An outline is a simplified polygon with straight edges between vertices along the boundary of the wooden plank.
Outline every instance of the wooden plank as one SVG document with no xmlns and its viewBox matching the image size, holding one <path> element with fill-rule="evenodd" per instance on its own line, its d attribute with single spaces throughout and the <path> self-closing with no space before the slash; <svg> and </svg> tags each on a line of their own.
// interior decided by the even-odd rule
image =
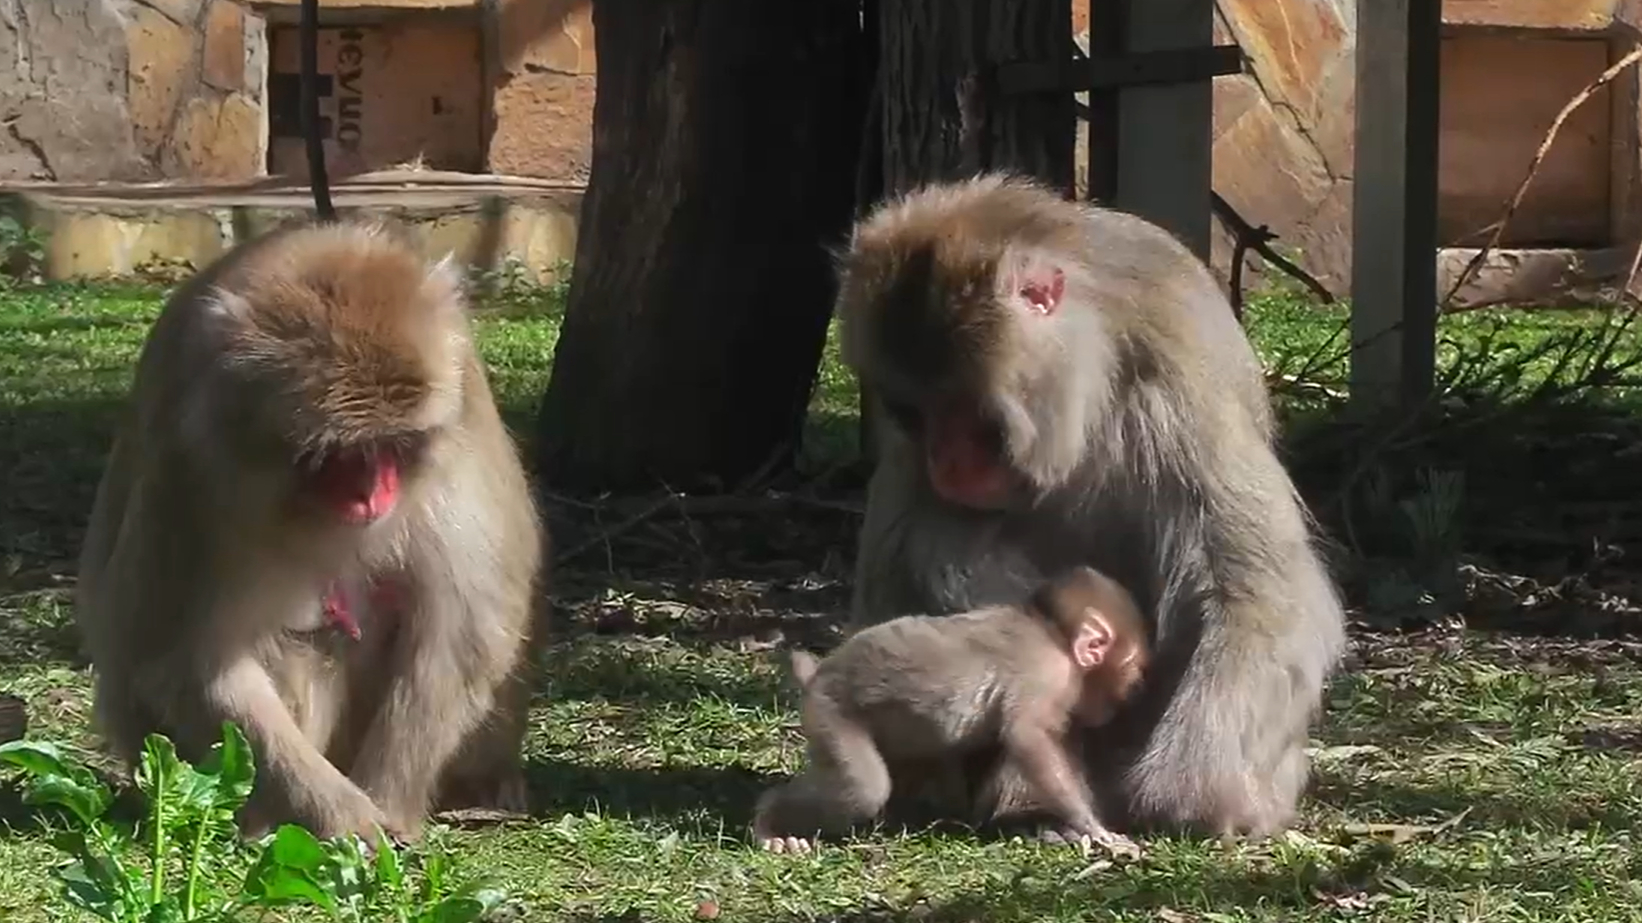
<svg viewBox="0 0 1642 923">
<path fill-rule="evenodd" d="M 1356 63 L 1357 92 L 1354 165 L 1351 394 L 1354 403 L 1373 408 L 1417 402 L 1429 394 L 1433 382 L 1436 308 L 1436 230 L 1441 0 L 1376 0 L 1358 5 Z"/>
<path fill-rule="evenodd" d="M 1171 231 L 1203 259 L 1209 256 L 1211 224 L 1210 196 L 1211 192 L 1213 83 L 1206 80 L 1185 85 L 1132 87 L 1121 90 L 1118 105 L 1117 161 L 1119 178 L 1115 206 L 1145 217 Z M 1213 45 L 1213 0 L 1121 0 L 1125 5 L 1125 50 L 1129 52 L 1199 48 Z"/>
</svg>

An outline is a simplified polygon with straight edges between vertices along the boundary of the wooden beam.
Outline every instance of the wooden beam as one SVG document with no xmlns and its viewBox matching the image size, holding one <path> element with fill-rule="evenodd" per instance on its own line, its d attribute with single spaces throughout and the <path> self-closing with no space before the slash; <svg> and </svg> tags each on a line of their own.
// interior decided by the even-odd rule
<svg viewBox="0 0 1642 923">
<path fill-rule="evenodd" d="M 1351 395 L 1354 403 L 1375 408 L 1411 404 L 1425 398 L 1432 388 L 1435 361 L 1437 173 L 1441 0 L 1374 0 L 1357 8 L 1355 158 L 1354 162 Z"/>
<path fill-rule="evenodd" d="M 1209 258 L 1211 223 L 1212 134 L 1213 88 L 1210 79 L 1182 85 L 1128 87 L 1119 92 L 1117 144 L 1117 190 L 1114 205 L 1158 223 L 1175 234 L 1203 259 Z M 1124 51 L 1137 52 L 1202 48 L 1213 44 L 1213 0 L 1090 0 L 1094 3 L 1123 3 Z"/>
</svg>

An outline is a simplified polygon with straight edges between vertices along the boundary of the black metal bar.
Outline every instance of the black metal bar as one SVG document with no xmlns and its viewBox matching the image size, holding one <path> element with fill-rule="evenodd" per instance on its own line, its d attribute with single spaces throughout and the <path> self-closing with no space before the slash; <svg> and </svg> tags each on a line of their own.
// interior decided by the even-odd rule
<svg viewBox="0 0 1642 923">
<path fill-rule="evenodd" d="M 300 111 L 308 164 L 311 188 L 317 214 L 322 221 L 334 221 L 336 214 L 331 198 L 321 133 L 319 108 L 318 69 L 318 0 L 301 0 L 299 32 L 301 102 Z"/>
<path fill-rule="evenodd" d="M 1056 63 L 1016 62 L 999 65 L 997 69 L 998 86 L 1005 94 L 1110 90 L 1134 86 L 1187 83 L 1240 73 L 1243 69 L 1243 55 L 1238 45 L 1217 45 L 1208 47 L 1111 54 L 1092 53 L 1086 61 L 1075 59 Z M 1091 45 L 1095 40 L 1095 32 L 1091 30 Z"/>
<path fill-rule="evenodd" d="M 1118 190 L 1118 158 L 1120 125 L 1120 93 L 1116 87 L 1089 90 L 1088 101 L 1086 198 L 1097 203 L 1115 202 Z M 1126 50 L 1128 4 L 1119 0 L 1090 0 L 1089 54 L 1071 63 L 1077 73 L 1086 73 L 1092 58 L 1108 59 L 1121 56 Z"/>
</svg>

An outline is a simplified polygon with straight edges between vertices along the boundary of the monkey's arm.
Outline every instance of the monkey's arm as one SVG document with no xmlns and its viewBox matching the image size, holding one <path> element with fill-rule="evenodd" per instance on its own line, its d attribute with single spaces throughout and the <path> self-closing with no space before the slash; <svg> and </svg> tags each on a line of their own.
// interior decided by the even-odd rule
<svg viewBox="0 0 1642 923">
<path fill-rule="evenodd" d="M 1017 726 L 1007 733 L 1003 742 L 1005 759 L 1011 762 L 1027 783 L 1034 787 L 1045 804 L 1055 815 L 1081 832 L 1091 831 L 1101 826 L 1095 816 L 1090 798 L 1081 779 L 1067 755 L 1062 741 L 1049 731 L 1038 727 L 1021 726 L 1025 722 L 1017 722 Z"/>
<path fill-rule="evenodd" d="M 256 754 L 260 775 L 256 785 L 273 787 L 267 795 L 284 800 L 300 823 L 322 836 L 351 833 L 374 839 L 374 828 L 385 825 L 385 819 L 370 798 L 305 738 L 266 670 L 249 652 L 215 666 L 205 688 L 203 714 L 193 715 L 191 736 L 202 740 L 201 733 L 215 734 L 215 728 L 198 727 L 204 717 L 219 725 L 222 720 L 232 721 L 242 729 Z"/>
<path fill-rule="evenodd" d="M 1082 778 L 1077 772 L 1062 740 L 1046 729 L 1017 721 L 1017 726 L 1004 739 L 1004 765 L 999 771 L 1005 775 L 1016 771 L 1054 814 L 1076 835 L 1118 854 L 1138 855 L 1139 849 L 1131 840 L 1107 828 L 1095 813 L 1092 799 Z"/>
</svg>

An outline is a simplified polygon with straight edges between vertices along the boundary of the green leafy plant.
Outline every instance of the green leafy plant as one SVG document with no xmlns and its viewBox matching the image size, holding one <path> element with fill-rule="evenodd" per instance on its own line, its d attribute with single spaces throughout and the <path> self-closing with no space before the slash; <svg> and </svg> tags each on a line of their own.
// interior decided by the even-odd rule
<svg viewBox="0 0 1642 923">
<path fill-rule="evenodd" d="M 46 255 L 44 234 L 38 229 L 25 224 L 12 215 L 0 214 L 0 289 L 15 281 L 38 281 L 43 270 Z"/>
<path fill-rule="evenodd" d="M 505 894 L 477 883 L 456 881 L 442 830 L 431 831 L 422 851 L 399 851 L 384 838 L 372 847 L 352 835 L 323 842 L 298 825 L 284 825 L 251 847 L 241 845 L 234 816 L 250 795 L 255 767 L 246 739 L 233 724 L 224 723 L 222 737 L 197 767 L 179 758 L 170 740 L 156 734 L 147 737 L 134 780 L 146 803 L 142 820 L 132 825 L 108 818 L 113 793 L 96 775 L 49 742 L 15 741 L 0 747 L 0 763 L 19 769 L 29 778 L 25 802 L 63 811 L 70 827 L 52 840 L 71 860 L 56 871 L 66 901 L 112 923 L 172 923 L 239 920 L 250 911 L 293 906 L 317 907 L 339 922 L 390 920 L 400 923 L 464 923 L 479 920 L 505 900 Z"/>
</svg>

